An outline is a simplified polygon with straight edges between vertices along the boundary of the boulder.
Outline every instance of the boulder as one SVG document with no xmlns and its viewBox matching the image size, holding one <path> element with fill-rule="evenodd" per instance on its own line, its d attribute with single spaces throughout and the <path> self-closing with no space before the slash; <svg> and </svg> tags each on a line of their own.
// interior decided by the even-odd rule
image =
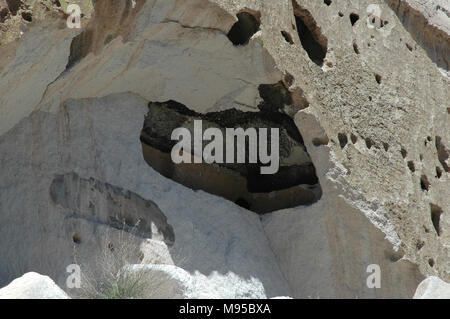
<svg viewBox="0 0 450 319">
<path fill-rule="evenodd" d="M 435 276 L 430 276 L 422 281 L 418 286 L 413 298 L 416 299 L 450 299 L 450 283 L 448 283 Z"/>
<path fill-rule="evenodd" d="M 51 278 L 34 272 L 28 272 L 21 277 L 14 280 L 7 286 L 1 289 L 0 290 L 0 299 L 69 299 L 69 296 L 60 288 L 59 288 Z"/>
</svg>

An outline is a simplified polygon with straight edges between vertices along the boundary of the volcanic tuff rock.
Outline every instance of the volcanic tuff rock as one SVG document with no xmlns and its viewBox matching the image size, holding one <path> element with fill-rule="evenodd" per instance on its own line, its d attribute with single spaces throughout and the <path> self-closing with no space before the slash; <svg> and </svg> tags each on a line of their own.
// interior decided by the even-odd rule
<svg viewBox="0 0 450 319">
<path fill-rule="evenodd" d="M 25 274 L 21 277 L 12 281 L 9 285 L 1 289 L 0 290 L 0 299 L 69 299 L 68 295 L 54 283 L 52 279 L 47 276 L 43 276 L 33 272 L 30 272 Z"/>
<path fill-rule="evenodd" d="M 240 282 L 241 296 L 272 297 L 394 297 L 411 298 L 422 277 L 433 275 L 450 282 L 450 159 L 450 83 L 448 77 L 449 10 L 446 1 L 421 1 L 367 0 L 356 1 L 278 0 L 137 0 L 135 7 L 130 0 L 97 0 L 93 14 L 86 10 L 82 29 L 67 29 L 61 9 L 50 7 L 28 22 L 8 13 L 0 22 L 0 272 L 0 282 L 4 284 L 30 270 L 49 275 L 62 286 L 67 275 L 64 268 L 73 261 L 73 247 L 90 261 L 103 249 L 107 235 L 113 238 L 129 228 L 116 222 L 128 216 L 131 223 L 147 217 L 134 240 L 142 249 L 144 261 L 160 260 L 201 276 L 212 276 L 216 282 Z M 196 114 L 206 115 L 216 112 L 263 112 L 267 97 L 260 92 L 261 85 L 282 85 L 289 91 L 290 101 L 279 111 L 293 120 L 301 138 L 305 157 L 313 165 L 321 191 L 320 200 L 309 206 L 294 206 L 260 216 L 208 191 L 195 191 L 157 173 L 157 163 L 145 161 L 140 136 L 150 104 L 177 101 Z M 367 265 L 381 265 L 381 289 L 367 288 Z M 22 1 L 42 5 L 47 1 Z M 159 258 L 151 256 L 156 246 Z"/>
</svg>

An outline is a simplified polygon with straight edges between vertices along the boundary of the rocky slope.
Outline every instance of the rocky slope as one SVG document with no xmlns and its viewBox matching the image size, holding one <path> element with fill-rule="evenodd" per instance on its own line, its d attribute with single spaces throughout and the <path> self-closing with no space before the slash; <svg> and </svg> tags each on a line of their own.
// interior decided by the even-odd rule
<svg viewBox="0 0 450 319">
<path fill-rule="evenodd" d="M 450 281 L 450 159 L 450 83 L 446 75 L 448 68 L 449 19 L 445 1 L 433 1 L 421 6 L 419 1 L 362 0 L 356 1 L 282 0 L 278 1 L 238 0 L 98 0 L 91 18 L 89 2 L 73 1 L 84 5 L 83 29 L 67 29 L 63 12 L 55 3 L 40 11 L 46 1 L 23 1 L 17 12 L 31 12 L 32 22 L 15 15 L 10 1 L 0 1 L 2 16 L 0 23 L 0 281 L 4 284 L 30 270 L 49 275 L 62 287 L 67 276 L 66 266 L 74 262 L 74 250 L 92 262 L 106 244 L 139 220 L 145 220 L 134 236 L 144 262 L 174 265 L 187 271 L 198 282 L 209 281 L 224 289 L 219 297 L 258 298 L 281 296 L 335 298 L 412 297 L 419 282 L 429 274 Z M 151 106 L 169 101 L 176 101 L 190 110 L 193 117 L 227 114 L 234 109 L 255 121 L 266 110 L 289 118 L 299 131 L 296 159 L 304 158 L 314 169 L 320 196 L 307 203 L 285 202 L 274 211 L 260 216 L 232 196 L 226 196 L 210 187 L 229 190 L 227 182 L 239 168 L 225 172 L 215 185 L 194 171 L 190 186 L 158 170 L 161 163 L 146 156 L 143 126 Z M 381 288 L 373 289 L 366 285 L 368 265 L 379 264 L 381 271 Z M 260 90 L 265 84 L 289 92 L 286 98 L 274 99 L 281 92 Z M 165 257 L 155 262 L 155 242 L 163 244 Z M 311 191 L 300 181 L 295 182 L 304 192 Z M 162 108 L 153 117 L 165 116 Z"/>
</svg>

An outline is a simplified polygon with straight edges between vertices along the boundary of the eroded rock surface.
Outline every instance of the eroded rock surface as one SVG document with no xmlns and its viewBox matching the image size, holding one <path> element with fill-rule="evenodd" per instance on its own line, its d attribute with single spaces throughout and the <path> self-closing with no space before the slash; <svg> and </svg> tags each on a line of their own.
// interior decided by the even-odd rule
<svg viewBox="0 0 450 319">
<path fill-rule="evenodd" d="M 448 21 L 445 4 L 416 11 L 413 1 L 351 0 L 329 1 L 306 0 L 282 1 L 177 0 L 119 1 L 98 1 L 93 16 L 80 30 L 69 30 L 59 15 L 33 19 L 19 40 L 0 46 L 0 213 L 1 218 L 0 243 L 0 279 L 5 283 L 29 270 L 51 275 L 58 282 L 64 282 L 66 265 L 73 262 L 73 245 L 91 258 L 98 252 L 107 233 L 119 231 L 106 222 L 106 206 L 121 214 L 120 203 L 128 203 L 127 193 L 139 203 L 152 202 L 158 207 L 158 221 L 152 234 L 163 234 L 172 227 L 175 241 L 162 259 L 191 273 L 217 274 L 217 283 L 231 275 L 245 282 L 256 280 L 238 296 L 349 297 L 411 297 L 423 276 L 438 276 L 450 280 L 449 153 L 450 145 L 449 80 L 440 72 L 447 67 Z M 183 186 L 157 173 L 145 162 L 140 137 L 149 103 L 179 102 L 200 117 L 219 112 L 260 112 L 268 96 L 260 95 L 260 85 L 285 85 L 293 102 L 281 112 L 294 121 L 323 193 L 319 201 L 309 206 L 297 206 L 260 217 L 229 200 Z M 71 192 L 75 205 L 51 197 L 51 184 L 62 177 L 77 176 L 84 191 Z M 369 289 L 366 284 L 368 266 L 374 264 L 381 266 L 382 289 Z M 124 191 L 110 193 L 114 204 L 100 196 L 97 188 L 91 185 L 114 185 Z M 83 216 L 93 211 L 94 218 L 68 218 L 68 208 Z M 91 197 L 106 205 L 90 212 L 88 203 Z M 140 206 L 136 219 L 143 216 L 145 209 Z M 146 239 L 138 237 L 137 245 L 145 244 Z M 166 236 L 151 238 L 164 243 Z"/>
</svg>

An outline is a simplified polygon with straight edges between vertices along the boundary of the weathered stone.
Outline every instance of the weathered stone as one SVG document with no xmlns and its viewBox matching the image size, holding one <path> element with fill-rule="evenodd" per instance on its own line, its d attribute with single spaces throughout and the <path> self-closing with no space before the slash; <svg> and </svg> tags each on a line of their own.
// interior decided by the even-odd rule
<svg viewBox="0 0 450 319">
<path fill-rule="evenodd" d="M 450 284 L 443 281 L 439 278 L 434 276 L 430 276 L 421 282 L 418 287 L 414 295 L 414 299 L 450 299 Z"/>
<path fill-rule="evenodd" d="M 33 272 L 29 272 L 14 280 L 8 285 L 0 290 L 0 299 L 69 299 L 69 296 L 60 288 L 55 284 L 51 278 L 47 276 L 43 276 Z"/>
<path fill-rule="evenodd" d="M 216 283 L 235 275 L 241 280 L 256 280 L 259 284 L 245 285 L 239 296 L 349 297 L 411 297 L 422 276 L 434 275 L 449 281 L 450 236 L 448 151 L 450 147 L 448 61 L 448 10 L 445 1 L 433 1 L 349 0 L 331 1 L 177 0 L 127 1 L 98 1 L 93 17 L 82 30 L 69 30 L 59 14 L 21 23 L 7 18 L 0 26 L 7 26 L 8 44 L 0 46 L 0 211 L 1 220 L 0 243 L 0 279 L 5 283 L 31 269 L 49 274 L 59 282 L 66 280 L 65 266 L 73 261 L 73 245 L 91 260 L 101 250 L 106 234 L 121 232 L 104 221 L 107 206 L 120 213 L 120 202 L 137 208 L 149 200 L 159 207 L 160 219 L 152 234 L 159 234 L 172 227 L 175 241 L 160 258 L 144 256 L 144 260 L 159 260 L 208 277 L 213 272 Z M 258 216 L 225 199 L 179 185 L 155 172 L 144 160 L 139 138 L 149 102 L 178 101 L 194 112 L 204 115 L 233 109 L 256 113 L 261 105 L 268 111 L 273 103 L 260 104 L 279 95 L 260 93 L 260 86 L 282 84 L 289 90 L 292 103 L 282 110 L 295 121 L 322 190 L 322 198 L 312 206 L 291 208 L 264 216 L 262 225 Z M 94 211 L 94 218 L 69 218 L 68 209 L 76 211 L 75 216 L 86 216 L 85 205 L 63 205 L 50 197 L 53 180 L 73 173 L 83 182 L 75 185 L 91 185 L 88 181 L 120 188 L 106 206 Z M 381 289 L 367 288 L 368 264 L 381 266 Z M 96 188 L 79 192 L 81 204 L 92 197 L 104 202 Z M 232 29 L 244 31 L 235 44 Z M 138 247 L 148 239 L 136 238 Z M 373 17 L 374 7 L 379 9 L 379 17 Z M 128 200 L 122 194 L 135 194 Z M 11 42 L 21 33 L 20 40 Z M 152 240 L 167 240 L 164 236 Z"/>
</svg>

